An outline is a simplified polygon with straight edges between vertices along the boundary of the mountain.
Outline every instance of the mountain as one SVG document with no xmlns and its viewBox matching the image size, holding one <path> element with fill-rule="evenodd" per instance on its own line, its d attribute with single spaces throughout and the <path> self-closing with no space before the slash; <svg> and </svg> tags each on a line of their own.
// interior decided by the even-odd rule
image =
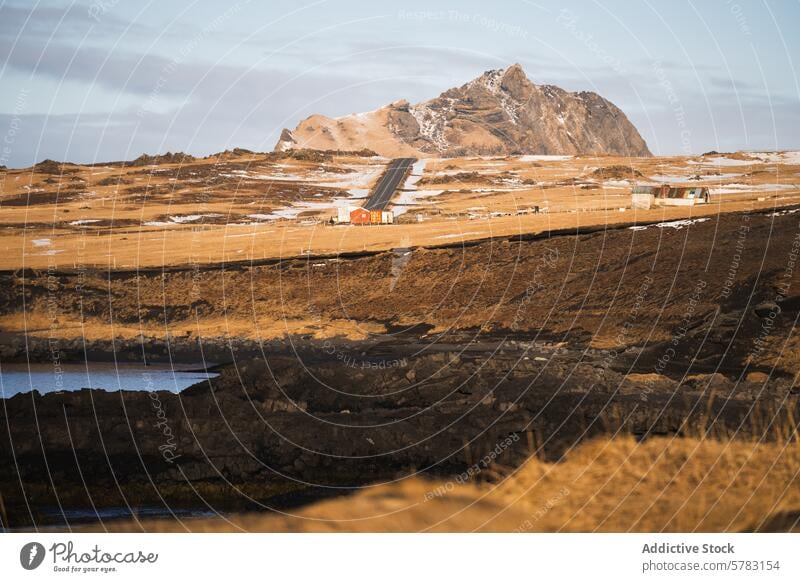
<svg viewBox="0 0 800 582">
<path fill-rule="evenodd" d="M 519 64 L 503 69 L 491 70 L 460 87 L 449 89 L 436 98 L 414 105 L 402 99 L 374 111 L 333 118 L 315 114 L 304 120 L 293 130 L 284 129 L 275 148 L 279 151 L 297 148 L 354 150 L 368 148 L 388 157 L 407 156 L 421 157 L 490 154 L 609 154 L 628 156 L 651 156 L 646 143 L 624 113 L 612 103 L 593 92 L 569 92 L 552 85 L 536 85 L 529 80 Z"/>
</svg>

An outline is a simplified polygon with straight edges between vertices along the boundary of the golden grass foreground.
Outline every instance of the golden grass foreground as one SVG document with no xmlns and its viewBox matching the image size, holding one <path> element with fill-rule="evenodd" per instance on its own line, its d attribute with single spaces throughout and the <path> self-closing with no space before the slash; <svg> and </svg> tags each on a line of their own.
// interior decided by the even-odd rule
<svg viewBox="0 0 800 582">
<path fill-rule="evenodd" d="M 581 444 L 570 452 L 562 462 L 548 463 L 533 456 L 516 470 L 498 479 L 501 468 L 493 467 L 485 472 L 497 478 L 492 483 L 470 484 L 416 478 L 366 489 L 356 495 L 317 503 L 292 514 L 244 514 L 206 519 L 129 521 L 92 525 L 92 531 L 146 531 L 395 532 L 453 532 L 476 531 L 515 532 L 707 532 L 800 531 L 800 443 L 782 429 L 789 438 L 768 442 L 688 437 L 673 438 L 655 437 L 639 442 L 631 436 L 603 437 Z"/>
</svg>

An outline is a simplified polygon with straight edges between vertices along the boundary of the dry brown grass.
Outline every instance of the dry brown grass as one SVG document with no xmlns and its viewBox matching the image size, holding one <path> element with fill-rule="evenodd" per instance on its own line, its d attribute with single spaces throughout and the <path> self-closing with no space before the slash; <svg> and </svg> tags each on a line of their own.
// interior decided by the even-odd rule
<svg viewBox="0 0 800 582">
<path fill-rule="evenodd" d="M 424 176 L 444 183 L 420 187 L 447 192 L 426 199 L 420 206 L 428 221 L 367 228 L 303 226 L 297 220 L 254 222 L 247 215 L 268 213 L 302 200 L 316 200 L 312 192 L 329 193 L 330 187 L 314 183 L 317 164 L 302 160 L 282 160 L 274 167 L 261 156 L 237 156 L 235 162 L 248 171 L 280 178 L 278 182 L 258 180 L 243 181 L 210 160 L 198 160 L 182 165 L 160 164 L 155 175 L 142 174 L 140 168 L 70 166 L 66 177 L 12 169 L 0 181 L 0 224 L 5 227 L 0 236 L 0 269 L 37 268 L 72 268 L 83 265 L 123 269 L 153 266 L 257 260 L 266 258 L 295 257 L 307 251 L 316 254 L 391 249 L 401 245 L 424 246 L 588 226 L 677 219 L 797 204 L 800 200 L 798 188 L 767 191 L 758 188 L 773 183 L 796 185 L 800 166 L 781 164 L 763 164 L 732 169 L 741 176 L 716 181 L 754 184 L 754 191 L 715 195 L 708 206 L 630 210 L 630 188 L 626 185 L 583 185 L 585 175 L 595 169 L 622 166 L 645 175 L 676 174 L 688 180 L 703 169 L 684 157 L 630 159 L 607 156 L 533 162 L 515 158 L 460 158 L 429 160 Z M 363 157 L 335 157 L 327 166 L 371 167 Z M 172 215 L 215 214 L 201 222 L 167 224 L 165 217 Z M 546 215 L 515 214 L 534 206 L 550 209 Z M 513 173 L 521 182 L 512 188 L 498 179 Z M 479 177 L 472 181 L 440 175 L 450 171 Z M 469 220 L 470 208 L 486 208 L 480 218 Z M 308 211 L 326 220 L 334 210 Z M 285 174 L 305 177 L 304 181 L 287 179 Z M 45 248 L 32 241 L 50 239 Z M 211 179 L 212 186 L 191 180 Z M 510 215 L 486 217 L 488 211 Z M 714 186 L 713 175 L 703 184 Z M 93 219 L 96 223 L 70 224 Z M 170 181 L 180 169 L 180 178 Z"/>
<path fill-rule="evenodd" d="M 142 522 L 129 521 L 90 528 L 120 531 L 357 531 L 415 531 L 672 532 L 730 532 L 769 529 L 768 521 L 778 515 L 800 511 L 800 445 L 794 440 L 765 443 L 704 438 L 653 438 L 640 443 L 630 436 L 596 439 L 574 449 L 562 463 L 546 463 L 534 457 L 498 483 L 457 485 L 452 481 L 433 481 L 417 478 L 369 488 L 353 496 L 321 502 L 287 515 L 244 514 L 217 518 L 176 521 L 154 520 Z"/>
<path fill-rule="evenodd" d="M 506 504 L 532 514 L 518 529 L 536 531 L 601 531 L 680 532 L 693 531 L 716 532 L 756 529 L 772 516 L 783 511 L 800 509 L 800 447 L 795 443 L 761 443 L 688 438 L 657 438 L 638 443 L 630 437 L 592 441 L 576 449 L 564 463 L 551 465 L 532 459 L 521 468 L 515 476 L 497 487 L 490 495 Z"/>
</svg>

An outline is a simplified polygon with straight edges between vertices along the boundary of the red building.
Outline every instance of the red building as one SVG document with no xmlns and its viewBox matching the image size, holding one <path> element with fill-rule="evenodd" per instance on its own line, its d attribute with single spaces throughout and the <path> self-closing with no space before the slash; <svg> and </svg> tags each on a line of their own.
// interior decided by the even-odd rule
<svg viewBox="0 0 800 582">
<path fill-rule="evenodd" d="M 353 209 L 350 213 L 350 220 L 352 224 L 370 224 L 371 220 L 371 212 L 361 207 Z"/>
</svg>

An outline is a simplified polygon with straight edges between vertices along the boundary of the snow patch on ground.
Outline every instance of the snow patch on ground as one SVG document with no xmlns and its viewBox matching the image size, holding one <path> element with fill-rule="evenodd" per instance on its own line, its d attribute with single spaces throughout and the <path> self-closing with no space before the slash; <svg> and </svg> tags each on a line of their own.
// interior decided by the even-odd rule
<svg viewBox="0 0 800 582">
<path fill-rule="evenodd" d="M 325 187 L 356 189 L 368 189 L 378 178 L 385 168 L 385 164 L 371 165 L 366 168 L 359 166 L 344 166 L 356 171 L 345 174 L 325 173 L 320 173 L 313 175 L 311 181 L 315 184 Z"/>
<path fill-rule="evenodd" d="M 32 242 L 33 246 L 38 247 L 46 247 L 51 245 L 52 243 L 51 239 L 43 238 L 45 239 L 33 239 Z"/>
<path fill-rule="evenodd" d="M 409 175 L 406 179 L 403 186 L 402 190 L 415 190 L 417 189 L 416 185 L 423 175 L 427 163 L 427 159 L 420 159 L 412 165 Z"/>
<path fill-rule="evenodd" d="M 351 196 L 333 198 L 324 202 L 312 202 L 300 201 L 288 207 L 277 209 L 268 214 L 258 213 L 250 214 L 246 215 L 254 220 L 267 221 L 283 219 L 296 219 L 302 212 L 315 211 L 322 212 L 357 205 L 366 198 L 370 190 L 362 189 L 354 189 L 349 192 Z"/>
<path fill-rule="evenodd" d="M 441 235 L 434 238 L 441 239 L 460 238 L 466 236 L 474 235 L 478 235 L 483 234 L 480 232 L 465 232 L 461 233 L 458 233 Z"/>
<path fill-rule="evenodd" d="M 335 172 L 327 172 L 323 170 L 316 170 L 303 175 L 283 170 L 296 169 L 286 164 L 275 164 L 278 171 L 271 173 L 259 173 L 242 170 L 236 170 L 226 173 L 220 173 L 220 176 L 243 179 L 271 181 L 282 181 L 301 182 L 322 187 L 339 188 L 369 188 L 384 170 L 385 164 L 353 165 L 347 165 L 341 166 L 352 171 L 342 174 Z"/>
<path fill-rule="evenodd" d="M 732 183 L 730 184 L 725 184 L 717 188 L 709 188 L 709 193 L 714 195 L 761 191 L 771 191 L 788 190 L 796 188 L 795 186 L 786 184 L 754 184 Z"/>
<path fill-rule="evenodd" d="M 761 163 L 759 159 L 743 160 L 721 157 L 716 157 L 714 158 L 704 158 L 701 160 L 690 160 L 686 163 L 692 165 L 715 166 L 723 167 L 736 166 L 746 166 Z"/>
<path fill-rule="evenodd" d="M 698 223 L 706 222 L 711 219 L 707 218 L 685 219 L 665 222 L 657 223 L 652 225 L 632 226 L 628 229 L 638 231 L 645 230 L 651 227 L 664 228 L 672 228 L 678 230 L 682 229 L 683 227 Z"/>
<path fill-rule="evenodd" d="M 203 218 L 215 218 L 223 215 L 216 213 L 210 213 L 208 214 L 186 215 L 175 215 L 169 217 L 172 222 L 182 224 L 180 223 L 194 222 Z"/>
<path fill-rule="evenodd" d="M 395 216 L 398 216 L 408 211 L 410 207 L 418 205 L 421 199 L 441 194 L 444 190 L 417 190 L 417 183 L 421 178 L 428 160 L 422 159 L 413 164 L 410 173 L 398 195 L 392 202 Z"/>
<path fill-rule="evenodd" d="M 793 165 L 800 165 L 800 151 L 787 151 L 785 152 L 751 152 L 747 155 L 758 159 L 765 163 L 779 163 Z"/>
<path fill-rule="evenodd" d="M 443 190 L 414 190 L 416 191 L 405 192 L 401 192 L 397 198 L 393 201 L 393 210 L 396 217 L 408 211 L 412 206 L 418 206 L 423 199 L 440 195 L 445 191 Z"/>
<path fill-rule="evenodd" d="M 568 160 L 574 157 L 571 155 L 523 155 L 518 158 L 520 162 L 545 161 L 563 161 Z"/>
<path fill-rule="evenodd" d="M 661 183 L 670 183 L 693 184 L 709 181 L 718 182 L 722 180 L 727 180 L 735 178 L 739 178 L 743 175 L 739 173 L 725 173 L 723 174 L 705 174 L 699 175 L 699 180 L 693 179 L 695 175 L 673 174 L 658 174 L 650 176 L 650 180 Z"/>
<path fill-rule="evenodd" d="M 685 175 L 672 175 L 664 174 L 662 175 L 656 175 L 650 176 L 650 179 L 659 182 L 663 183 L 682 182 L 688 181 L 689 177 Z"/>
<path fill-rule="evenodd" d="M 102 221 L 99 219 L 82 219 L 80 220 L 76 220 L 69 223 L 69 225 L 76 226 L 80 225 L 96 223 Z"/>
<path fill-rule="evenodd" d="M 509 192 L 516 192 L 520 190 L 525 190 L 530 188 L 530 186 L 523 186 L 525 187 L 511 188 L 496 187 L 492 188 L 473 188 L 469 189 L 469 192 L 478 193 L 486 193 Z"/>
<path fill-rule="evenodd" d="M 778 211 L 768 214 L 768 216 L 773 217 L 783 216 L 788 215 L 794 214 L 800 212 L 800 208 L 794 208 L 792 209 L 787 209 Z"/>
<path fill-rule="evenodd" d="M 161 227 L 166 226 L 171 226 L 176 224 L 180 224 L 194 222 L 203 218 L 213 218 L 223 216 L 218 213 L 210 213 L 208 214 L 186 215 L 181 215 L 169 216 L 170 221 L 147 221 L 142 224 L 145 226 L 157 226 Z"/>
</svg>

